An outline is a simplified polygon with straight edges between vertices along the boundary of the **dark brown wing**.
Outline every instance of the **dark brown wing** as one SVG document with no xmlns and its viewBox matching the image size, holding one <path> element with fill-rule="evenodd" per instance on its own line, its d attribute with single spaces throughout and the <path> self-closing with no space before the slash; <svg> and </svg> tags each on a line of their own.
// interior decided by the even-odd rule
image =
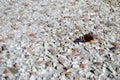
<svg viewBox="0 0 120 80">
<path fill-rule="evenodd" d="M 89 33 L 87 34 L 86 34 L 83 36 L 82 37 L 83 42 L 88 42 L 92 40 L 93 40 L 93 34 Z"/>
</svg>

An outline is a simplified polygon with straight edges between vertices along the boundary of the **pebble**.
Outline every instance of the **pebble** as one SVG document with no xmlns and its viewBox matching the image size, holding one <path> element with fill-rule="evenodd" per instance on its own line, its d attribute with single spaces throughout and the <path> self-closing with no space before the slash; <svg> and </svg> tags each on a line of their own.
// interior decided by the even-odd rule
<svg viewBox="0 0 120 80">
<path fill-rule="evenodd" d="M 64 75 L 69 79 L 71 79 L 73 75 L 72 72 L 68 72 Z"/>
<path fill-rule="evenodd" d="M 115 51 L 116 49 L 116 47 L 115 47 L 108 48 L 112 51 Z"/>
<path fill-rule="evenodd" d="M 30 54 L 35 55 L 35 51 L 34 51 L 30 48 L 25 49 L 30 53 Z"/>
<path fill-rule="evenodd" d="M 18 69 L 12 67 L 8 67 L 9 71 L 14 75 L 18 73 Z"/>
<path fill-rule="evenodd" d="M 38 36 L 35 36 L 38 34 L 35 33 L 29 33 L 29 36 L 34 38 Z"/>
<path fill-rule="evenodd" d="M 83 29 L 83 27 L 79 25 L 78 26 L 77 24 L 76 29 L 81 30 Z"/>
<path fill-rule="evenodd" d="M 65 59 L 61 58 L 58 59 L 59 64 L 65 65 L 66 64 Z"/>
<path fill-rule="evenodd" d="M 80 74 L 76 74 L 78 75 L 74 77 L 74 80 L 80 80 L 81 79 L 81 75 Z"/>
<path fill-rule="evenodd" d="M 81 50 L 78 48 L 72 48 L 74 54 L 74 52 L 79 52 Z"/>
<path fill-rule="evenodd" d="M 1 47 L 2 51 L 3 51 L 7 50 L 7 46 L 6 45 L 2 45 Z"/>
<path fill-rule="evenodd" d="M 6 74 L 10 72 L 14 75 L 18 73 L 18 69 L 10 67 L 9 67 L 5 69 L 3 73 Z"/>
<path fill-rule="evenodd" d="M 114 79 L 115 77 L 111 72 L 108 76 L 109 78 Z"/>
<path fill-rule="evenodd" d="M 116 66 L 115 70 L 118 74 L 120 71 L 120 66 Z"/>
<path fill-rule="evenodd" d="M 18 64 L 16 62 L 13 66 L 13 67 L 18 68 Z"/>
<path fill-rule="evenodd" d="M 86 64 L 80 64 L 81 69 L 82 68 L 84 68 L 88 65 Z"/>
<path fill-rule="evenodd" d="M 64 70 L 67 71 L 72 67 L 68 66 L 67 67 L 63 67 Z"/>
<path fill-rule="evenodd" d="M 55 66 L 56 71 L 57 70 L 60 70 L 63 66 L 59 64 Z"/>
<path fill-rule="evenodd" d="M 120 48 L 117 48 L 114 52 L 114 54 L 119 55 L 120 53 Z"/>
<path fill-rule="evenodd" d="M 92 44 L 97 44 L 99 42 L 98 39 L 95 39 L 90 42 Z"/>
<path fill-rule="evenodd" d="M 51 62 L 52 61 L 48 61 L 48 63 L 47 61 L 45 65 L 47 66 L 45 67 L 50 67 L 52 65 Z"/>
<path fill-rule="evenodd" d="M 90 80 L 94 80 L 94 78 L 92 77 L 87 78 Z"/>
<path fill-rule="evenodd" d="M 5 59 L 2 57 L 0 57 L 0 63 Z"/>
<path fill-rule="evenodd" d="M 16 25 L 12 25 L 11 27 L 12 29 L 17 30 L 18 28 Z"/>
<path fill-rule="evenodd" d="M 111 44 L 115 47 L 118 47 L 120 45 L 116 42 L 112 42 Z"/>
<path fill-rule="evenodd" d="M 4 43 L 8 40 L 5 39 L 0 39 L 0 42 Z"/>
<path fill-rule="evenodd" d="M 101 62 L 94 62 L 93 64 L 98 66 L 102 64 Z"/>
<path fill-rule="evenodd" d="M 90 70 L 90 72 L 96 75 L 100 75 L 99 74 L 97 70 Z"/>
<path fill-rule="evenodd" d="M 79 65 L 75 64 L 73 64 L 72 67 L 74 69 L 79 69 Z"/>
<path fill-rule="evenodd" d="M 5 78 L 4 76 L 5 80 L 11 80 L 9 76 L 5 76 Z"/>
<path fill-rule="evenodd" d="M 103 55 L 105 52 L 105 50 L 103 49 L 99 49 L 99 55 Z"/>
<path fill-rule="evenodd" d="M 57 54 L 56 53 L 55 49 L 51 48 L 47 50 L 53 55 Z"/>
<path fill-rule="evenodd" d="M 41 60 L 36 60 L 35 63 L 37 65 L 39 65 L 43 63 L 43 61 Z"/>
<path fill-rule="evenodd" d="M 112 66 L 110 66 L 106 68 L 109 72 L 115 74 L 115 71 Z"/>
<path fill-rule="evenodd" d="M 5 69 L 3 73 L 5 74 L 9 72 L 9 69 Z"/>
</svg>

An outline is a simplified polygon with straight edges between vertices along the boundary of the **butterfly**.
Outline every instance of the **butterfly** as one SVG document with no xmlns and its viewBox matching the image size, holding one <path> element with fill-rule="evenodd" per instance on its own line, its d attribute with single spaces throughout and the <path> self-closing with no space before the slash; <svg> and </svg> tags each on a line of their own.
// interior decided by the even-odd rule
<svg viewBox="0 0 120 80">
<path fill-rule="evenodd" d="M 93 32 L 89 32 L 89 33 L 82 36 L 78 38 L 73 41 L 74 43 L 85 42 L 89 42 L 94 39 L 94 37 Z"/>
</svg>

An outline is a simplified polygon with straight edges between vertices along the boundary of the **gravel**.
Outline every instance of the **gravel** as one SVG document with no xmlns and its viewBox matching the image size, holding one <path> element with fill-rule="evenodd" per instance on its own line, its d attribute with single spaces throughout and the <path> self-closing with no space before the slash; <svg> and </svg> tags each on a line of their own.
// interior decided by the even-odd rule
<svg viewBox="0 0 120 80">
<path fill-rule="evenodd" d="M 118 0 L 69 0 L 39 0 L 1 0 L 0 3 L 0 61 L 0 80 L 120 80 L 120 5 L 120 1 Z M 95 39 L 89 42 L 84 42 L 74 43 L 74 40 L 90 32 L 93 32 Z"/>
</svg>

